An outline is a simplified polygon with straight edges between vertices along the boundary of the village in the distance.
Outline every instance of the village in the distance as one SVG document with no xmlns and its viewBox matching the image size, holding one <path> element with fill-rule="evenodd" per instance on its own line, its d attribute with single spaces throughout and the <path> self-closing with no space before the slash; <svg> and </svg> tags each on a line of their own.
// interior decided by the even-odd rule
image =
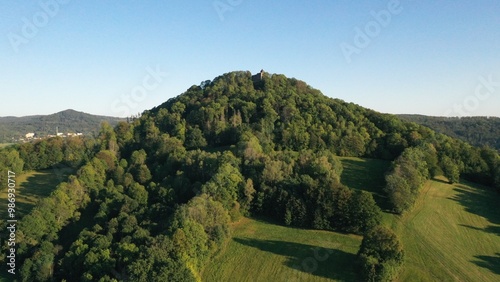
<svg viewBox="0 0 500 282">
<path fill-rule="evenodd" d="M 80 132 L 69 132 L 63 133 L 65 132 L 59 132 L 58 128 L 56 128 L 56 130 L 55 135 L 51 134 L 48 134 L 44 136 L 42 135 L 38 135 L 37 133 L 33 132 L 29 132 L 24 135 L 24 137 L 22 137 L 16 140 L 15 139 L 12 141 L 17 142 L 29 142 L 35 140 L 46 139 L 44 138 L 60 137 L 65 138 L 70 137 L 74 137 L 83 136 L 84 134 Z"/>
</svg>

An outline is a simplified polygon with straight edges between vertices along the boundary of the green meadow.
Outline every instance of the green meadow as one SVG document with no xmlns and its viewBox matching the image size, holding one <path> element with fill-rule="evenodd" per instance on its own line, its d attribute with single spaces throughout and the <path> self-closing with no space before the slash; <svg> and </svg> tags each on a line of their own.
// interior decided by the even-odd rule
<svg viewBox="0 0 500 282">
<path fill-rule="evenodd" d="M 403 243 L 406 257 L 399 280 L 404 281 L 500 281 L 500 194 L 493 189 L 462 180 L 459 184 L 450 185 L 444 177 L 429 180 L 422 188 L 420 195 L 414 207 L 408 212 L 401 216 L 395 215 L 388 212 L 384 213 L 384 223 L 394 229 Z M 384 172 L 391 163 L 379 160 L 355 158 L 341 158 L 344 169 L 341 179 L 342 183 L 352 188 L 366 190 L 372 192 L 378 204 L 385 210 L 388 204 L 382 190 L 384 186 Z"/>
<path fill-rule="evenodd" d="M 55 189 L 58 184 L 66 180 L 69 175 L 74 172 L 73 169 L 67 168 L 57 168 L 55 169 L 51 169 L 27 172 L 16 175 L 16 194 L 15 192 L 16 200 L 16 218 L 19 219 L 30 212 L 33 207 L 35 206 L 39 199 L 46 197 Z M 3 188 L 0 197 L 0 205 L 1 213 L 6 216 L 7 208 L 7 190 Z"/>
<path fill-rule="evenodd" d="M 449 185 L 441 178 L 427 182 L 414 208 L 402 217 L 390 216 L 386 218 L 402 239 L 405 248 L 406 260 L 400 279 L 402 281 L 500 281 L 500 215 L 499 194 L 487 188 L 463 181 L 459 184 Z"/>
<path fill-rule="evenodd" d="M 340 158 L 345 168 L 340 181 L 351 188 L 369 191 L 373 193 L 377 202 L 384 209 L 384 224 L 390 226 L 398 235 L 404 246 L 405 260 L 398 281 L 500 281 L 500 195 L 492 189 L 464 181 L 458 184 L 450 185 L 443 176 L 429 181 L 424 186 L 415 206 L 408 212 L 401 216 L 387 212 L 388 202 L 382 191 L 384 184 L 384 174 L 391 163 L 385 161 L 355 158 Z M 203 274 L 203 281 L 356 281 L 356 276 L 353 272 L 352 265 L 362 237 L 353 235 L 324 231 L 291 228 L 260 220 L 245 218 L 233 225 L 233 238 L 206 268 Z M 321 261 L 314 257 L 314 250 L 321 250 L 319 257 Z"/>
<path fill-rule="evenodd" d="M 269 222 L 254 219 L 244 218 L 233 225 L 233 238 L 218 255 L 205 269 L 203 276 L 203 281 L 327 281 L 335 280 L 346 281 L 353 281 L 356 277 L 351 266 L 362 239 L 360 236 L 323 231 L 299 229 L 277 225 Z"/>
</svg>

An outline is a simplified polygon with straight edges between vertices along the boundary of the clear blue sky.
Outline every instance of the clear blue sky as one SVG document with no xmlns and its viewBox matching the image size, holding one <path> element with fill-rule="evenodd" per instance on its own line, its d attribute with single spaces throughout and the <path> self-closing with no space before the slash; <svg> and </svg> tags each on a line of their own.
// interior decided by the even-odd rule
<svg viewBox="0 0 500 282">
<path fill-rule="evenodd" d="M 455 116 L 464 115 L 500 116 L 500 4 L 499 0 L 483 1 L 399 1 L 374 0 L 302 1 L 225 0 L 181 1 L 71 1 L 67 0 L 15 1 L 2 0 L 0 14 L 0 116 L 16 116 L 53 113 L 69 108 L 94 114 L 120 116 L 141 112 L 184 92 L 190 86 L 234 70 L 265 71 L 303 80 L 326 95 L 364 106 L 381 112 Z M 381 17 L 377 22 L 374 13 Z"/>
</svg>

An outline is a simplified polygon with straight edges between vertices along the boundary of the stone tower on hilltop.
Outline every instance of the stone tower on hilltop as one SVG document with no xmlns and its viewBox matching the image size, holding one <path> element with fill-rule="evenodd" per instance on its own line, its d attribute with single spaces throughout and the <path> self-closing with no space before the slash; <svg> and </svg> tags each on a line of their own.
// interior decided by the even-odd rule
<svg viewBox="0 0 500 282">
<path fill-rule="evenodd" d="M 260 72 L 261 73 L 258 73 L 252 76 L 252 81 L 255 82 L 261 81 L 263 78 L 264 72 L 263 68 Z"/>
</svg>

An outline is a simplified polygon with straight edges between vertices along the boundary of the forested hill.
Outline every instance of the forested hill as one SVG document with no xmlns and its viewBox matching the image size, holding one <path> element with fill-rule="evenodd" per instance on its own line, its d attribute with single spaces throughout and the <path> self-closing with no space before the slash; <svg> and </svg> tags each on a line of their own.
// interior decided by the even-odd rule
<svg viewBox="0 0 500 282">
<path fill-rule="evenodd" d="M 341 156 L 365 156 L 389 159 L 394 159 L 406 147 L 418 144 L 421 140 L 435 134 L 431 130 L 403 121 L 392 115 L 382 114 L 341 100 L 328 98 L 318 90 L 312 88 L 302 81 L 282 75 L 264 73 L 263 78 L 257 80 L 248 72 L 232 72 L 190 88 L 183 94 L 170 100 L 158 107 L 146 112 L 143 116 L 143 124 L 151 124 L 146 121 L 152 120 L 161 132 L 167 132 L 183 141 L 187 148 L 214 147 L 234 145 L 247 138 L 248 132 L 256 136 L 265 151 L 286 149 L 297 150 L 312 148 L 316 150 L 327 149 Z"/>
<path fill-rule="evenodd" d="M 167 132 L 183 141 L 186 148 L 197 148 L 235 145 L 239 142 L 248 138 L 247 133 L 255 135 L 265 151 L 286 149 L 297 150 L 313 148 L 317 150 L 327 149 L 340 156 L 362 156 L 393 160 L 407 147 L 416 146 L 422 142 L 441 139 L 456 142 L 417 124 L 403 121 L 394 115 L 384 114 L 350 103 L 324 96 L 320 91 L 312 88 L 304 82 L 293 78 L 288 78 L 283 75 L 264 73 L 262 79 L 255 79 L 250 72 L 231 72 L 218 77 L 211 81 L 206 81 L 197 86 L 193 86 L 184 93 L 151 110 L 144 113 L 141 125 L 156 125 L 161 132 Z"/>
<path fill-rule="evenodd" d="M 11 142 L 13 138 L 17 139 L 25 136 L 26 133 L 36 133 L 37 136 L 44 137 L 50 134 L 55 135 L 57 126 L 59 132 L 69 132 L 73 133 L 80 132 L 86 135 L 98 134 L 101 122 L 105 121 L 114 126 L 120 121 L 126 120 L 125 119 L 106 116 L 93 115 L 69 109 L 64 111 L 48 115 L 41 115 L 17 117 L 0 117 L 0 142 Z"/>
<path fill-rule="evenodd" d="M 78 171 L 20 221 L 17 260 L 21 261 L 19 281 L 96 281 L 126 280 L 131 281 L 200 281 L 205 265 L 217 254 L 230 238 L 229 222 L 238 220 L 242 215 L 273 219 L 286 225 L 366 235 L 356 258 L 361 281 L 391 281 L 403 259 L 402 247 L 397 237 L 389 228 L 382 226 L 381 210 L 370 192 L 345 187 L 340 181 L 343 168 L 338 156 L 359 156 L 395 160 L 387 174 L 385 191 L 394 212 L 401 213 L 412 206 L 424 182 L 436 174 L 445 174 L 452 183 L 460 176 L 489 185 L 500 185 L 500 163 L 498 153 L 487 148 L 477 148 L 414 123 L 405 122 L 393 115 L 382 114 L 341 100 L 328 98 L 302 81 L 282 75 L 264 73 L 255 77 L 249 72 L 238 71 L 228 73 L 189 88 L 186 92 L 143 114 L 132 122 L 120 122 L 113 128 L 104 122 L 97 139 L 55 138 L 17 145 L 0 150 L 0 165 L 27 169 L 41 169 L 60 164 L 78 164 Z"/>
<path fill-rule="evenodd" d="M 460 118 L 456 117 L 439 117 L 420 115 L 412 115 L 402 114 L 397 116 L 404 120 L 417 123 L 428 127 L 436 131 L 452 137 L 461 139 L 468 142 L 473 145 L 478 146 L 489 146 L 498 150 L 500 150 L 500 117 L 464 117 Z"/>
</svg>

